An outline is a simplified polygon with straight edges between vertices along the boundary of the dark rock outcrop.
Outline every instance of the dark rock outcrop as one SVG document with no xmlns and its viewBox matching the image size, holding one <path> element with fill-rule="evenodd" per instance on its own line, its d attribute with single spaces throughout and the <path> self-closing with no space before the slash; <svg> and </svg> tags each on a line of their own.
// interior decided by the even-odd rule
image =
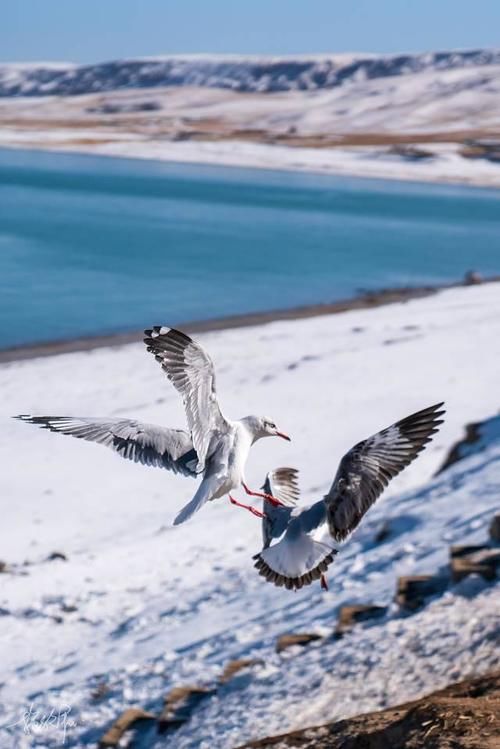
<svg viewBox="0 0 500 749">
<path fill-rule="evenodd" d="M 368 605 L 346 605 L 341 607 L 339 611 L 337 625 L 333 635 L 338 638 L 348 632 L 358 623 L 381 618 L 387 611 L 387 607 L 370 604 Z"/>
<path fill-rule="evenodd" d="M 102 737 L 99 742 L 99 748 L 102 749 L 120 746 L 120 742 L 125 733 L 131 729 L 136 727 L 137 724 L 143 721 L 150 721 L 155 719 L 154 715 L 139 708 L 129 708 L 122 713 L 119 717 Z"/>
<path fill-rule="evenodd" d="M 222 674 L 219 679 L 220 684 L 228 683 L 230 681 L 237 675 L 243 671 L 259 665 L 264 665 L 263 661 L 259 659 L 237 659 L 231 661 L 226 665 Z"/>
<path fill-rule="evenodd" d="M 164 706 L 158 721 L 158 733 L 164 733 L 170 729 L 174 729 L 178 727 L 189 720 L 193 711 L 201 701 L 214 694 L 216 690 L 204 687 L 192 686 L 182 686 L 173 688 L 167 695 L 164 702 Z"/>
<path fill-rule="evenodd" d="M 295 634 L 287 634 L 279 637 L 276 644 L 276 652 L 279 653 L 289 648 L 297 645 L 304 646 L 312 642 L 322 639 L 322 636 L 316 633 L 297 633 Z"/>
<path fill-rule="evenodd" d="M 427 598 L 441 593 L 445 590 L 447 582 L 445 579 L 439 576 L 425 575 L 417 575 L 413 576 L 404 576 L 397 579 L 396 603 L 403 608 L 410 611 L 414 611 L 422 606 Z"/>
</svg>

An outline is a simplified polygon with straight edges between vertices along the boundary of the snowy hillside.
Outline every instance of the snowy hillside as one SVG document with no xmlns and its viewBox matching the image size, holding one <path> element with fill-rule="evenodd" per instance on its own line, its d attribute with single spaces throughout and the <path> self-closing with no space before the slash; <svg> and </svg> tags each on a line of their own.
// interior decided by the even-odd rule
<svg viewBox="0 0 500 749">
<path fill-rule="evenodd" d="M 126 88 L 147 88 L 169 86 L 194 86 L 231 89 L 242 92 L 268 92 L 328 89 L 350 82 L 404 75 L 431 70 L 441 71 L 500 64 L 500 50 L 477 50 L 436 52 L 421 54 L 378 55 L 342 55 L 302 57 L 284 57 L 182 56 L 121 60 L 83 66 L 51 64 L 12 64 L 0 65 L 0 96 L 74 95 L 109 91 Z"/>
<path fill-rule="evenodd" d="M 0 146 L 87 152 L 98 154 L 188 162 L 306 170 L 373 177 L 500 185 L 499 149 L 500 119 L 500 50 L 481 50 L 406 55 L 343 55 L 308 58 L 179 57 L 126 60 L 87 66 L 56 64 L 0 64 Z"/>
<path fill-rule="evenodd" d="M 268 413 L 293 436 L 292 444 L 264 441 L 256 445 L 249 460 L 248 481 L 257 487 L 270 466 L 289 465 L 300 467 L 304 502 L 320 497 L 330 482 L 340 456 L 358 440 L 417 409 L 444 399 L 447 407 L 446 423 L 427 450 L 395 481 L 341 550 L 330 572 L 328 593 L 315 584 L 294 594 L 270 585 L 257 576 L 250 556 L 260 549 L 260 520 L 220 499 L 183 526 L 172 528 L 172 518 L 193 493 L 195 482 L 124 461 L 103 447 L 48 433 L 9 418 L 17 412 L 132 416 L 177 427 L 185 423 L 178 396 L 142 343 L 3 365 L 0 369 L 1 471 L 0 480 L 0 555 L 6 564 L 0 595 L 0 723 L 7 738 L 1 745 L 60 747 L 60 726 L 45 727 L 24 736 L 21 717 L 31 703 L 40 711 L 71 709 L 67 746 L 92 746 L 125 706 L 139 706 L 158 713 L 168 689 L 187 684 L 212 685 L 230 658 L 251 657 L 264 662 L 209 697 L 175 737 L 176 748 L 231 749 L 243 740 L 400 702 L 472 673 L 489 669 L 497 659 L 498 588 L 469 577 L 411 617 L 402 616 L 393 603 L 396 577 L 404 574 L 434 573 L 445 568 L 450 544 L 483 542 L 500 493 L 500 443 L 494 430 L 484 431 L 479 451 L 472 449 L 461 462 L 432 478 L 467 423 L 483 420 L 499 412 L 500 295 L 498 283 L 446 291 L 424 299 L 367 310 L 200 335 L 216 362 L 221 405 L 230 417 L 254 410 Z M 385 618 L 337 641 L 324 639 L 301 651 L 275 652 L 276 637 L 286 632 L 309 631 L 330 635 L 340 604 L 373 603 L 390 606 Z M 389 536 L 377 543 L 376 534 L 389 519 Z M 146 746 L 163 746 L 165 741 L 149 736 Z M 55 551 L 68 559 L 47 559 Z"/>
</svg>

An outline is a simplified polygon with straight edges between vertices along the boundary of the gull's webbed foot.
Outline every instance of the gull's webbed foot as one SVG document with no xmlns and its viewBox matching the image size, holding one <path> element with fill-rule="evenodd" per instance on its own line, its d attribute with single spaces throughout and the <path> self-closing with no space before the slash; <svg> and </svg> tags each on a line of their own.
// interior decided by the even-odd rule
<svg viewBox="0 0 500 749">
<path fill-rule="evenodd" d="M 244 483 L 242 483 L 243 488 L 248 495 L 251 496 L 259 497 L 271 503 L 274 507 L 281 506 L 285 506 L 284 503 L 272 495 L 267 493 L 260 492 L 256 492 L 252 490 Z"/>
<path fill-rule="evenodd" d="M 239 507 L 246 509 L 256 516 L 262 519 L 266 517 L 265 513 L 264 513 L 250 505 L 248 505 L 241 503 L 235 499 L 229 494 L 229 499 L 232 504 Z"/>
</svg>

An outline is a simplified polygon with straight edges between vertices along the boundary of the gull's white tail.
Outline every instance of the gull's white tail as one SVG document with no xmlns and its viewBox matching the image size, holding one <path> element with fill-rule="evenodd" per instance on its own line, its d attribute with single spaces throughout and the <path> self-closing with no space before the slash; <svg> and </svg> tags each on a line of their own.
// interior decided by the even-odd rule
<svg viewBox="0 0 500 749">
<path fill-rule="evenodd" d="M 332 548 L 325 544 L 314 540 L 308 534 L 302 534 L 293 540 L 285 537 L 277 543 L 265 549 L 253 558 L 256 560 L 255 566 L 263 577 L 278 586 L 284 586 L 289 589 L 300 588 L 314 580 L 319 579 L 333 561 L 337 550 Z"/>
<path fill-rule="evenodd" d="M 202 507 L 213 494 L 214 488 L 212 482 L 204 480 L 200 485 L 192 500 L 181 509 L 174 521 L 174 525 L 178 525 L 186 521 Z"/>
</svg>

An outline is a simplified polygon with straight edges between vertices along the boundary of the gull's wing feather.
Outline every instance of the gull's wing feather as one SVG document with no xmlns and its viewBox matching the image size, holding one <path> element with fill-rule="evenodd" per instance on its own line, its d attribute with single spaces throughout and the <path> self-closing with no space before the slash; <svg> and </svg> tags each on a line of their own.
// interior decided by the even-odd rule
<svg viewBox="0 0 500 749">
<path fill-rule="evenodd" d="M 15 418 L 38 425 L 46 429 L 108 446 L 123 457 L 145 465 L 161 467 L 183 475 L 196 477 L 197 456 L 190 435 L 184 430 L 169 429 L 128 419 L 50 416 L 36 416 L 22 415 Z"/>
<path fill-rule="evenodd" d="M 144 340 L 148 350 L 154 355 L 169 379 L 182 397 L 194 447 L 198 456 L 198 471 L 203 472 L 211 439 L 214 432 L 227 429 L 227 423 L 221 412 L 216 395 L 214 366 L 211 359 L 201 346 L 185 334 L 177 330 L 157 326 L 146 331 Z"/>
<path fill-rule="evenodd" d="M 273 539 L 278 538 L 284 533 L 288 525 L 290 517 L 300 495 L 298 480 L 298 472 L 295 468 L 282 467 L 273 470 L 268 473 L 262 488 L 265 493 L 270 494 L 282 502 L 284 506 L 276 506 L 264 501 L 264 507 L 265 511 L 262 523 L 263 547 L 267 548 Z"/>
<path fill-rule="evenodd" d="M 259 554 L 254 557 L 256 561 L 255 566 L 262 577 L 278 586 L 284 586 L 289 589 L 299 589 L 319 579 L 333 561 L 337 550 L 326 544 L 313 539 L 310 534 L 326 522 L 326 506 L 324 500 L 320 500 L 312 505 L 298 510 L 295 516 L 295 511 L 289 522 L 285 535 L 279 542 L 268 548 L 264 548 Z"/>
<path fill-rule="evenodd" d="M 300 496 L 300 491 L 298 481 L 299 472 L 297 469 L 288 467 L 281 467 L 268 472 L 263 488 L 264 492 L 271 494 L 280 501 L 288 506 L 295 506 Z"/>
<path fill-rule="evenodd" d="M 343 457 L 332 485 L 324 499 L 327 511 L 327 518 L 330 532 L 335 541 L 342 541 L 355 529 L 364 515 L 380 495 L 391 480 L 410 464 L 425 447 L 442 422 L 439 418 L 446 412 L 441 409 L 443 402 L 409 416 L 356 445 Z"/>
</svg>

